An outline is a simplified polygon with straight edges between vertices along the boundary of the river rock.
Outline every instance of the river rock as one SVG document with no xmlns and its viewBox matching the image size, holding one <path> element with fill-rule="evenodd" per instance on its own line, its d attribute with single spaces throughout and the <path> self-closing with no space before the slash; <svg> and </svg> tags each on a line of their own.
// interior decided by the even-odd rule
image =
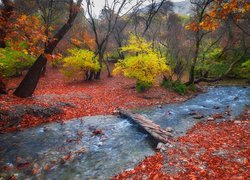
<svg viewBox="0 0 250 180">
<path fill-rule="evenodd" d="M 218 106 L 213 106 L 213 109 L 220 109 L 220 107 Z"/>
<path fill-rule="evenodd" d="M 213 121 L 216 120 L 212 117 L 208 117 L 207 120 L 209 121 Z"/>
<path fill-rule="evenodd" d="M 168 132 L 172 132 L 174 130 L 170 127 L 167 127 L 165 130 Z"/>
<path fill-rule="evenodd" d="M 200 119 L 204 118 L 204 115 L 197 113 L 199 114 L 197 114 L 193 117 L 196 119 Z"/>
<path fill-rule="evenodd" d="M 161 109 L 162 107 L 162 105 L 156 105 L 158 106 L 156 107 Z"/>
<path fill-rule="evenodd" d="M 234 121 L 235 124 L 241 124 L 242 122 L 238 120 Z"/>
<path fill-rule="evenodd" d="M 193 116 L 199 113 L 196 113 L 198 112 L 193 111 L 187 114 Z"/>
<path fill-rule="evenodd" d="M 159 142 L 157 145 L 156 149 L 161 151 L 165 151 L 166 149 L 166 147 L 164 143 Z"/>
<path fill-rule="evenodd" d="M 219 113 L 215 114 L 211 117 L 216 120 L 216 119 L 220 119 L 224 118 L 222 114 Z"/>
</svg>

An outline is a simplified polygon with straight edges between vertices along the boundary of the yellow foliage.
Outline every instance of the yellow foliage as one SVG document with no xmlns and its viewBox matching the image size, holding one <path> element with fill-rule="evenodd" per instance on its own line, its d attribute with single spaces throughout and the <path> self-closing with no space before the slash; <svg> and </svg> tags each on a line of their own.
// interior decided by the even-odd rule
<svg viewBox="0 0 250 180">
<path fill-rule="evenodd" d="M 69 50 L 70 54 L 71 55 L 63 59 L 63 67 L 62 71 L 65 76 L 71 79 L 73 78 L 84 77 L 87 71 L 97 72 L 100 68 L 100 66 L 98 61 L 95 57 L 95 54 L 91 51 L 82 49 L 78 49 L 74 48 Z"/>
<path fill-rule="evenodd" d="M 122 73 L 125 76 L 131 78 L 135 78 L 138 82 L 142 82 L 151 84 L 155 82 L 157 76 L 162 75 L 168 75 L 170 72 L 170 67 L 166 65 L 166 60 L 163 58 L 159 57 L 159 56 L 151 47 L 151 43 L 147 42 L 142 38 L 138 38 L 134 36 L 132 36 L 129 40 L 129 45 L 122 48 L 122 51 L 128 51 L 132 53 L 137 53 L 136 55 L 134 54 L 127 56 L 124 60 L 120 60 L 115 64 L 115 68 L 113 71 L 114 74 Z"/>
<path fill-rule="evenodd" d="M 136 35 L 131 35 L 128 42 L 129 45 L 125 46 L 124 45 L 121 49 L 121 52 L 127 52 L 135 54 L 137 53 L 139 54 L 143 54 L 147 53 L 145 54 L 152 52 L 152 47 L 151 49 L 152 43 L 147 42 L 146 40 L 141 37 L 135 36 Z"/>
</svg>

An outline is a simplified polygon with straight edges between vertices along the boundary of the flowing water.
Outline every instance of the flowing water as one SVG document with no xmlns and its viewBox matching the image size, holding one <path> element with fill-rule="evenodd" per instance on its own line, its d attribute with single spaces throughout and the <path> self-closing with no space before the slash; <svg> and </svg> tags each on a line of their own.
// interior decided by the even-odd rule
<svg viewBox="0 0 250 180">
<path fill-rule="evenodd" d="M 0 179 L 14 176 L 18 179 L 23 179 L 27 178 L 36 179 L 108 179 L 109 177 L 127 169 L 132 168 L 146 156 L 152 155 L 155 151 L 156 142 L 145 132 L 129 120 L 120 118 L 113 116 L 96 116 L 94 117 L 86 117 L 67 122 L 63 124 L 57 123 L 52 123 L 29 129 L 19 132 L 0 135 Z M 250 105 L 250 87 L 245 88 L 241 87 L 221 87 L 217 88 L 208 88 L 207 92 L 185 102 L 161 107 L 154 107 L 135 110 L 153 120 L 163 128 L 169 127 L 173 128 L 175 137 L 183 134 L 196 123 L 205 119 L 211 115 L 217 113 L 224 113 L 230 106 L 231 112 L 231 117 L 225 115 L 225 119 L 229 119 L 240 114 L 246 105 Z M 195 111 L 204 116 L 203 119 L 195 119 L 190 113 Z"/>
</svg>

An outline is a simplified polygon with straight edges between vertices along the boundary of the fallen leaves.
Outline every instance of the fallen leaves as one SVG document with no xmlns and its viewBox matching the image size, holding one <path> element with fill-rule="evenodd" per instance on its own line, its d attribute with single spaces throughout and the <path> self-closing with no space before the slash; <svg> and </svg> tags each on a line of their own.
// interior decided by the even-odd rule
<svg viewBox="0 0 250 180">
<path fill-rule="evenodd" d="M 139 164 L 135 169 L 127 171 L 125 171 L 120 174 L 116 176 L 111 178 L 113 180 L 132 179 L 151 179 L 155 180 L 160 179 L 166 179 L 166 176 L 161 170 L 163 166 L 163 161 L 164 159 L 162 154 L 158 153 L 157 153 L 153 156 L 147 157 L 144 161 Z"/>
<path fill-rule="evenodd" d="M 250 138 L 249 127 L 250 110 L 247 110 L 240 120 L 220 122 L 220 123 L 210 121 L 199 123 L 190 130 L 187 135 L 177 138 L 175 142 L 172 143 L 173 147 L 171 147 L 163 154 L 158 153 L 153 156 L 146 158 L 145 160 L 132 170 L 123 172 L 112 179 L 116 179 L 174 179 L 248 179 L 250 176 Z M 233 123 L 236 121 L 242 123 Z"/>
<path fill-rule="evenodd" d="M 45 118 L 43 117 L 38 117 L 31 115 L 23 115 L 21 123 L 20 121 L 19 126 L 15 126 L 4 131 L 5 132 L 11 132 L 25 128 L 37 126 L 44 123 L 67 120 L 68 120 L 85 116 L 101 115 L 112 114 L 117 107 L 126 108 L 142 107 L 168 103 L 172 103 L 185 100 L 187 97 L 183 97 L 160 87 L 154 87 L 148 91 L 140 94 L 136 93 L 135 89 L 133 88 L 134 84 L 133 80 L 118 76 L 111 78 L 107 78 L 104 74 L 102 80 L 89 82 L 73 82 L 69 83 L 65 82 L 63 75 L 58 72 L 58 70 L 48 68 L 46 76 L 41 78 L 37 88 L 35 94 L 32 98 L 19 98 L 12 95 L 0 96 L 0 110 L 7 110 L 16 105 L 36 105 L 44 107 L 49 107 L 62 102 L 70 106 L 63 106 L 64 113 Z M 8 88 L 18 87 L 17 86 L 21 80 L 21 78 L 8 79 Z M 143 98 L 144 96 L 149 97 L 154 97 L 149 99 Z M 0 123 L 0 127 L 4 127 L 4 124 Z"/>
</svg>

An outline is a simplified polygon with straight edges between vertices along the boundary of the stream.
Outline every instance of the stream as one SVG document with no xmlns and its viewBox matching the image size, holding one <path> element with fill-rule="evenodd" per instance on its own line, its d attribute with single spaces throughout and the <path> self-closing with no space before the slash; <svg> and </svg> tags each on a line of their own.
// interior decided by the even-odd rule
<svg viewBox="0 0 250 180">
<path fill-rule="evenodd" d="M 62 123 L 52 123 L 29 129 L 19 132 L 4 134 L 0 134 L 0 179 L 6 179 L 14 175 L 18 179 L 26 179 L 24 178 L 36 179 L 106 179 L 124 170 L 132 168 L 147 156 L 153 155 L 155 152 L 156 143 L 149 135 L 128 119 L 123 119 L 112 115 L 104 116 L 84 117 Z M 228 87 L 209 87 L 206 93 L 201 94 L 185 102 L 157 107 L 152 107 L 140 109 L 136 109 L 135 111 L 153 120 L 163 128 L 170 127 L 174 130 L 174 136 L 180 136 L 197 123 L 216 113 L 224 113 L 230 106 L 231 112 L 231 116 L 225 115 L 225 119 L 229 119 L 239 115 L 244 109 L 246 105 L 250 105 L 250 87 L 242 87 L 230 86 Z M 201 113 L 204 118 L 197 119 L 191 114 L 195 112 Z"/>
</svg>

